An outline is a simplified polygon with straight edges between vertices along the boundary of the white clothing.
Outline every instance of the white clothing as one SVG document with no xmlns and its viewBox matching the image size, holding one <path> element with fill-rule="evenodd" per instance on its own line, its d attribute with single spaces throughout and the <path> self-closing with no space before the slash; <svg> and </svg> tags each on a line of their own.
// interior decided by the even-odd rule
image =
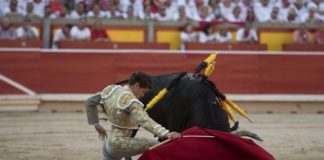
<svg viewBox="0 0 324 160">
<path fill-rule="evenodd" d="M 74 10 L 70 13 L 69 18 L 76 19 L 84 18 L 85 14 L 81 15 L 79 15 L 77 11 Z"/>
<path fill-rule="evenodd" d="M 216 40 L 215 34 L 206 35 L 204 32 L 200 32 L 199 35 L 199 42 L 202 43 L 215 42 Z"/>
<path fill-rule="evenodd" d="M 105 17 L 106 17 L 106 12 L 102 11 L 100 11 L 98 17 L 102 18 Z M 95 16 L 94 12 L 93 11 L 89 11 L 87 14 L 87 18 L 88 16 L 90 18 Z"/>
<path fill-rule="evenodd" d="M 189 33 L 185 32 L 181 32 L 180 35 L 181 42 L 184 42 L 182 43 L 187 42 L 193 42 L 197 41 L 198 36 L 196 32 Z"/>
<path fill-rule="evenodd" d="M 91 32 L 89 28 L 87 27 L 86 27 L 82 30 L 80 30 L 78 26 L 73 26 L 75 27 L 72 27 L 70 32 L 71 38 L 73 38 L 79 40 L 89 40 L 91 36 Z"/>
<path fill-rule="evenodd" d="M 232 40 L 232 36 L 231 32 L 227 32 L 227 35 L 225 37 L 220 35 L 219 32 L 218 34 L 217 32 L 215 37 L 217 42 L 222 43 L 230 43 Z"/>
<path fill-rule="evenodd" d="M 264 6 L 260 3 L 256 3 L 258 4 L 255 4 L 254 8 L 254 12 L 256 17 L 259 22 L 266 22 L 270 19 L 273 6 L 269 3 L 268 6 Z"/>
<path fill-rule="evenodd" d="M 52 48 L 57 48 L 57 44 L 55 44 L 59 41 L 63 40 L 67 40 L 67 37 L 64 35 L 63 30 L 64 29 L 57 29 L 54 34 Z"/>
<path fill-rule="evenodd" d="M 222 14 L 223 18 L 228 19 L 228 16 L 232 14 L 233 12 L 233 8 L 234 10 L 235 4 L 234 3 L 230 3 L 232 4 L 228 7 L 224 6 L 223 2 L 222 4 L 221 2 L 219 5 L 221 13 L 221 16 Z"/>
<path fill-rule="evenodd" d="M 257 41 L 258 41 L 258 37 L 257 33 L 255 29 L 251 29 L 249 32 L 248 36 L 246 37 L 244 37 L 244 28 L 241 28 L 237 31 L 236 36 L 236 41 L 239 42 L 243 42 L 252 40 Z"/>
<path fill-rule="evenodd" d="M 17 27 L 16 34 L 18 39 L 23 37 L 25 34 L 25 29 L 24 31 L 23 27 L 19 27 L 18 29 Z M 39 32 L 37 28 L 35 27 L 31 27 L 30 31 L 31 31 L 34 36 L 35 34 L 35 37 L 39 38 Z"/>
</svg>

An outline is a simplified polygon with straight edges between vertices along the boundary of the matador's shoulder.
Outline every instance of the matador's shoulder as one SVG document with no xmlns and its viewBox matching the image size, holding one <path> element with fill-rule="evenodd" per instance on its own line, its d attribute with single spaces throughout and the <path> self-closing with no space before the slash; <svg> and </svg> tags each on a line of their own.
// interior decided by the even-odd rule
<svg viewBox="0 0 324 160">
<path fill-rule="evenodd" d="M 125 109 L 127 108 L 134 103 L 138 104 L 139 105 L 144 106 L 136 97 L 133 93 L 129 91 L 126 91 L 122 93 L 117 100 L 117 107 L 121 109 Z"/>
<path fill-rule="evenodd" d="M 104 99 L 108 98 L 118 89 L 123 87 L 119 85 L 110 85 L 108 86 L 102 90 L 101 94 L 101 98 Z"/>
</svg>

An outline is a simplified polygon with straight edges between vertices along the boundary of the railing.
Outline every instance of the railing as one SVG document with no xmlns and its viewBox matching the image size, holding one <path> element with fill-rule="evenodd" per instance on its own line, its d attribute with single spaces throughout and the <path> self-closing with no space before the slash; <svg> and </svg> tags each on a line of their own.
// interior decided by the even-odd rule
<svg viewBox="0 0 324 160">
<path fill-rule="evenodd" d="M 62 41 L 58 42 L 58 48 L 65 49 L 71 48 L 78 49 L 94 48 L 97 49 L 162 49 L 166 50 L 169 49 L 169 44 L 167 43 L 123 43 L 102 42 L 85 41 Z"/>
<path fill-rule="evenodd" d="M 286 51 L 324 51 L 324 45 L 314 44 L 284 44 L 283 46 L 283 50 Z"/>
<path fill-rule="evenodd" d="M 210 44 L 192 43 L 186 43 L 185 46 L 187 50 L 246 50 L 259 51 L 263 51 L 267 50 L 267 45 L 265 44 L 252 44 L 234 43 L 214 43 Z"/>
</svg>

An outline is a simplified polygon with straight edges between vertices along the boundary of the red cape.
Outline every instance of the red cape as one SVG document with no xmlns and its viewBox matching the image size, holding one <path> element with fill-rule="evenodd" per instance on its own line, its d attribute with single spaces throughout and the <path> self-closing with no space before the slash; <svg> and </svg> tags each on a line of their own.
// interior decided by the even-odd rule
<svg viewBox="0 0 324 160">
<path fill-rule="evenodd" d="M 269 153 L 249 139 L 242 138 L 229 133 L 226 133 L 214 130 L 207 129 L 195 127 L 185 131 L 181 133 L 182 137 L 177 140 L 169 141 L 151 149 L 150 149 L 143 153 L 139 160 L 211 160 L 215 159 L 222 160 L 274 160 L 274 157 Z"/>
</svg>

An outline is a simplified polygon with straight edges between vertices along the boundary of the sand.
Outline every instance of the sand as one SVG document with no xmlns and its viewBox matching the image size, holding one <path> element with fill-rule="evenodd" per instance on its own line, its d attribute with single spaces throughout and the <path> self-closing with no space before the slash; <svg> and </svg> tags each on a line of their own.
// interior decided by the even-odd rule
<svg viewBox="0 0 324 160">
<path fill-rule="evenodd" d="M 55 113 L 33 112 L 27 112 L 23 113 L 0 113 L 0 160 L 82 160 L 98 160 L 102 158 L 102 141 L 98 140 L 97 134 L 93 127 L 88 125 L 85 113 Z M 265 141 L 256 143 L 262 146 L 279 160 L 324 160 L 324 114 L 251 114 L 250 117 L 256 122 L 252 124 L 243 119 L 240 120 L 241 128 L 250 130 L 260 135 Z M 154 137 L 143 129 L 139 131 L 139 136 Z M 103 123 L 109 131 L 108 123 Z"/>
</svg>

